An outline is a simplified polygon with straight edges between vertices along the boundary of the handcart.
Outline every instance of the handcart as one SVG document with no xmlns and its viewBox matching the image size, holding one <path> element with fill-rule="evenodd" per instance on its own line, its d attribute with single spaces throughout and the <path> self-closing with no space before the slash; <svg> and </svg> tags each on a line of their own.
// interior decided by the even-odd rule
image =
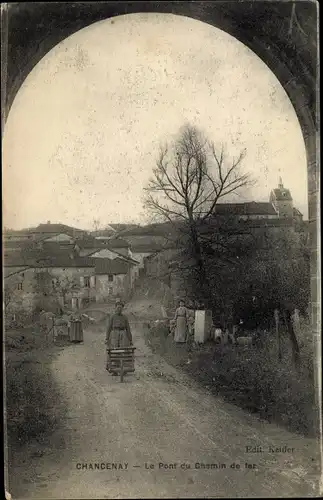
<svg viewBox="0 0 323 500">
<path fill-rule="evenodd" d="M 132 346 L 128 347 L 112 348 L 107 348 L 107 368 L 110 373 L 117 373 L 120 377 L 120 382 L 123 382 L 124 376 L 127 373 L 132 373 L 135 371 L 134 362 L 134 352 L 136 348 Z"/>
</svg>

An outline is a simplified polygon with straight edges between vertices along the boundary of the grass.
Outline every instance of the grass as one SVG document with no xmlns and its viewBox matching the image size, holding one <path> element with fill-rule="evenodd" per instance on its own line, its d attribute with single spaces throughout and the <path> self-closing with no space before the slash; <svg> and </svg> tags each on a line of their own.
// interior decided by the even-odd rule
<svg viewBox="0 0 323 500">
<path fill-rule="evenodd" d="M 175 345 L 166 326 L 160 324 L 148 329 L 146 333 L 146 340 L 154 352 L 158 353 L 164 357 L 168 363 L 186 372 L 203 386 L 211 390 L 213 394 L 220 395 L 226 400 L 252 413 L 256 414 L 262 419 L 279 424 L 291 431 L 310 437 L 316 435 L 313 409 L 314 403 L 314 391 L 312 365 L 312 352 L 307 341 L 301 343 L 302 364 L 298 373 L 291 363 L 291 356 L 288 339 L 283 336 L 283 361 L 278 360 L 274 336 L 267 335 L 261 345 L 255 346 L 219 346 L 209 342 L 201 346 L 184 347 Z"/>
<path fill-rule="evenodd" d="M 64 411 L 64 405 L 58 405 L 61 395 L 52 376 L 50 365 L 52 361 L 64 344 L 54 345 L 51 336 L 46 337 L 36 326 L 23 329 L 7 331 L 5 335 L 5 356 L 6 406 L 7 440 L 9 452 L 35 439 L 40 440 L 45 436 L 49 435 L 60 425 Z"/>
</svg>

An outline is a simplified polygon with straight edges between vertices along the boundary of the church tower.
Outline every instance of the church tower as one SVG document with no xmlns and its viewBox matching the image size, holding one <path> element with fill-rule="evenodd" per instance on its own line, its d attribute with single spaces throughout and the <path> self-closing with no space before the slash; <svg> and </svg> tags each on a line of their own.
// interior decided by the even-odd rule
<svg viewBox="0 0 323 500">
<path fill-rule="evenodd" d="M 281 176 L 279 179 L 278 187 L 272 190 L 270 196 L 270 202 L 275 208 L 278 213 L 279 217 L 286 218 L 293 218 L 293 200 L 291 195 L 290 190 L 285 188 L 282 181 Z"/>
</svg>

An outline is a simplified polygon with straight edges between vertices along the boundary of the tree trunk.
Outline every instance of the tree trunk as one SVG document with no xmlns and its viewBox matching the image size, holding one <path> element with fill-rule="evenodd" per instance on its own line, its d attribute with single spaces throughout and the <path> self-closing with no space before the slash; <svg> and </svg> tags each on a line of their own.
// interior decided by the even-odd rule
<svg viewBox="0 0 323 500">
<path fill-rule="evenodd" d="M 203 300 L 206 307 L 210 307 L 210 300 L 209 285 L 206 272 L 205 265 L 203 259 L 200 243 L 198 239 L 198 235 L 195 226 L 194 221 L 190 221 L 190 231 L 191 239 L 193 254 L 196 264 L 198 275 L 198 290 L 199 298 Z"/>
</svg>

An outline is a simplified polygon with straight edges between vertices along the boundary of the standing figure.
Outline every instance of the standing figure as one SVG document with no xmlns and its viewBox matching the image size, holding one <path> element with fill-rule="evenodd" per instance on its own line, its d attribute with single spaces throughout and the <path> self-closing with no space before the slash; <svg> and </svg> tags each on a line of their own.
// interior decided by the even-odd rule
<svg viewBox="0 0 323 500">
<path fill-rule="evenodd" d="M 83 338 L 83 330 L 82 319 L 81 315 L 77 313 L 73 313 L 70 318 L 69 331 L 69 333 L 70 341 L 74 343 L 82 343 L 84 339 Z"/>
<path fill-rule="evenodd" d="M 124 303 L 118 300 L 115 307 L 115 312 L 110 318 L 107 330 L 106 338 L 106 342 L 109 348 L 113 348 L 126 347 L 132 345 L 132 336 L 128 319 L 122 312 L 124 307 Z"/>
<path fill-rule="evenodd" d="M 113 349 L 132 346 L 133 345 L 132 336 L 128 319 L 122 312 L 124 307 L 124 303 L 120 301 L 116 301 L 115 309 L 115 313 L 110 318 L 106 334 L 106 342 L 108 349 Z M 108 358 L 106 369 L 110 371 L 109 359 Z M 114 376 L 117 373 L 112 372 Z"/>
<path fill-rule="evenodd" d="M 190 350 L 191 350 L 194 342 L 194 336 L 195 316 L 195 312 L 194 305 L 192 301 L 190 301 L 188 305 L 187 314 L 187 320 L 188 334 L 187 341 L 189 349 Z"/>
<path fill-rule="evenodd" d="M 176 311 L 175 314 L 174 321 L 175 319 L 175 332 L 174 339 L 176 343 L 185 343 L 187 339 L 188 329 L 188 311 L 183 300 L 179 301 L 179 306 Z"/>
</svg>

